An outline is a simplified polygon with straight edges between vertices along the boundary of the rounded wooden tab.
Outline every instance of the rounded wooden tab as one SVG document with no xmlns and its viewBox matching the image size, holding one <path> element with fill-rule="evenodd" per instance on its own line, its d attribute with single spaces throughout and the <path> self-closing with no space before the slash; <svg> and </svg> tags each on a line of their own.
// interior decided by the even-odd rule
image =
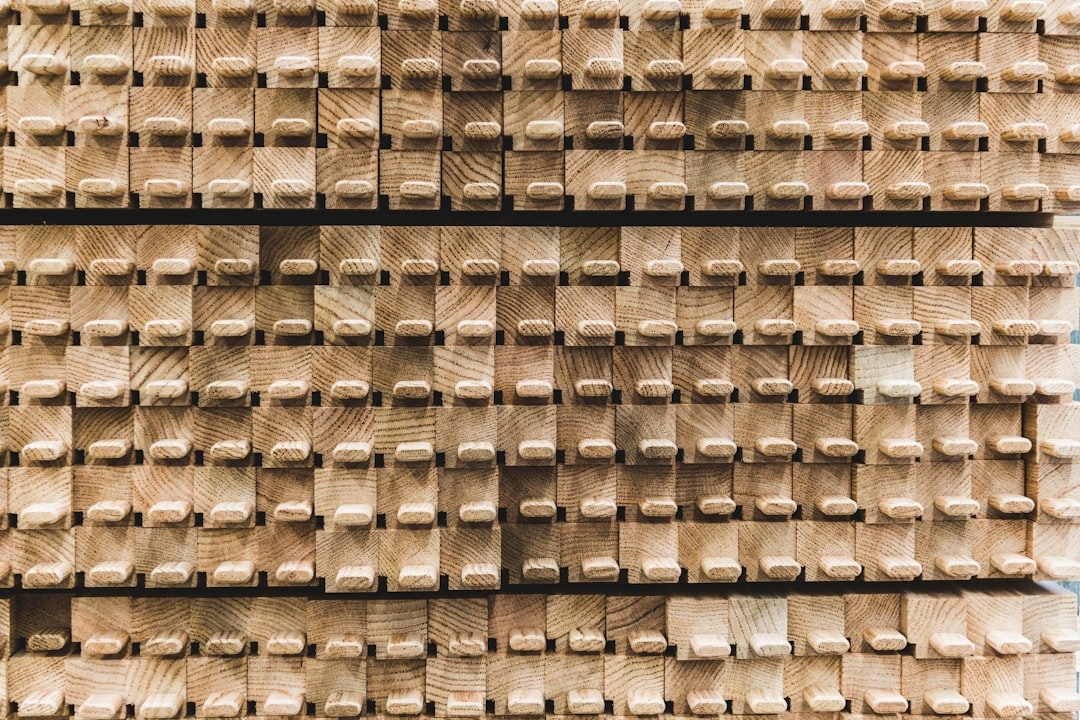
<svg viewBox="0 0 1080 720">
<path fill-rule="evenodd" d="M 362 318 L 346 318 L 335 321 L 332 327 L 333 333 L 340 337 L 365 337 L 371 334 L 373 328 L 369 320 Z M 300 334 L 305 335 L 309 333 L 305 332 Z M 275 330 L 278 328 L 275 322 Z"/>
<path fill-rule="evenodd" d="M 605 702 L 602 692 L 597 689 L 570 689 L 567 694 L 565 703 L 567 712 L 572 715 L 594 715 L 603 713 Z"/>
<path fill-rule="evenodd" d="M 22 116 L 17 123 L 17 128 L 22 132 L 28 135 L 41 136 L 51 136 L 60 133 L 64 128 L 64 124 L 49 116 Z"/>
<path fill-rule="evenodd" d="M 916 501 L 909 498 L 899 497 L 887 497 L 879 500 L 878 505 L 879 511 L 885 516 L 895 520 L 912 520 L 919 517 L 923 514 L 923 508 L 921 504 Z"/>
<path fill-rule="evenodd" d="M 494 445 L 489 442 L 472 441 L 458 444 L 456 453 L 458 460 L 465 463 L 488 463 L 494 461 L 496 455 Z"/>
<path fill-rule="evenodd" d="M 865 4 L 864 0 L 829 0 L 822 12 L 824 17 L 831 20 L 852 19 L 857 18 L 865 12 Z"/>
<path fill-rule="evenodd" d="M 116 720 L 123 717 L 122 711 L 125 707 L 125 697 L 119 693 L 100 692 L 87 695 L 76 709 L 76 717 L 82 720 Z"/>
<path fill-rule="evenodd" d="M 399 507 L 396 514 L 397 521 L 404 525 L 430 525 L 436 520 L 436 509 L 432 503 L 422 502 L 410 502 L 408 503 L 402 503 Z"/>
<path fill-rule="evenodd" d="M 801 139 L 810 133 L 810 126 L 806 121 L 800 120 L 780 120 L 774 122 L 767 128 L 766 133 L 770 138 L 788 140 Z"/>
<path fill-rule="evenodd" d="M 759 377 L 752 379 L 751 386 L 757 394 L 765 396 L 780 397 L 785 397 L 791 393 L 793 389 L 793 384 L 786 378 Z"/>
<path fill-rule="evenodd" d="M 457 323 L 456 330 L 459 336 L 467 338 L 486 338 L 492 336 L 495 330 L 494 324 L 491 320 L 475 319 L 462 320 Z"/>
<path fill-rule="evenodd" d="M 920 457 L 923 453 L 924 449 L 921 443 L 910 439 L 894 438 L 887 438 L 879 441 L 878 446 L 879 451 L 885 456 L 896 459 L 912 459 Z"/>
<path fill-rule="evenodd" d="M 542 141 L 556 140 L 563 137 L 563 123 L 556 120 L 534 120 L 525 125 L 525 137 L 531 140 Z"/>
<path fill-rule="evenodd" d="M 434 457 L 434 448 L 430 442 L 416 441 L 398 443 L 395 449 L 394 457 L 397 462 L 411 463 L 426 462 L 430 462 Z"/>
<path fill-rule="evenodd" d="M 701 571 L 704 576 L 711 581 L 718 582 L 737 582 L 742 575 L 743 569 L 735 559 L 727 557 L 712 556 L 702 557 L 701 564 Z"/>
<path fill-rule="evenodd" d="M 618 509 L 617 505 L 613 499 L 606 497 L 587 496 L 581 499 L 579 506 L 579 511 L 583 517 L 594 519 L 615 517 Z"/>
<path fill-rule="evenodd" d="M 952 0 L 941 7 L 941 13 L 944 18 L 948 20 L 957 20 L 973 18 L 983 15 L 986 11 L 988 6 L 986 0 Z"/>
<path fill-rule="evenodd" d="M 941 715 L 961 715 L 966 713 L 970 707 L 969 701 L 955 690 L 944 688 L 939 688 L 925 692 L 923 697 L 924 701 L 934 713 Z"/>
<path fill-rule="evenodd" d="M 780 517 L 789 517 L 797 511 L 798 507 L 797 503 L 791 498 L 777 495 L 763 495 L 755 498 L 755 506 L 758 512 L 764 515 Z"/>
<path fill-rule="evenodd" d="M 305 462 L 311 455 L 311 443 L 304 441 L 283 441 L 274 444 L 270 450 L 270 456 L 275 462 L 290 463 Z"/>
<path fill-rule="evenodd" d="M 695 331 L 699 334 L 708 337 L 727 337 L 732 335 L 737 331 L 737 326 L 733 320 L 710 318 L 697 321 L 695 325 Z"/>
<path fill-rule="evenodd" d="M 88 177 L 79 180 L 79 191 L 83 194 L 92 196 L 92 198 L 115 198 L 124 190 L 120 186 L 117 181 L 110 178 L 100 177 Z"/>
<path fill-rule="evenodd" d="M 334 186 L 334 193 L 340 197 L 355 199 L 369 198 L 373 196 L 376 190 L 375 186 L 372 182 L 365 180 L 338 180 Z"/>
<path fill-rule="evenodd" d="M 1063 580 L 1080 578 L 1080 562 L 1067 557 L 1057 556 L 1048 556 L 1044 555 L 1036 558 L 1038 570 L 1052 580 Z"/>
<path fill-rule="evenodd" d="M 1057 687 L 1053 688 L 1045 687 L 1040 690 L 1040 700 L 1052 710 L 1050 711 L 1064 713 L 1074 713 L 1080 709 L 1080 694 L 1070 687 Z"/>
<path fill-rule="evenodd" d="M 591 184 L 586 192 L 589 199 L 603 201 L 611 201 L 624 198 L 626 194 L 626 183 L 619 181 L 599 181 Z"/>
<path fill-rule="evenodd" d="M 755 321 L 754 328 L 755 332 L 761 335 L 772 337 L 789 336 L 798 331 L 798 327 L 794 321 L 786 318 L 762 318 Z"/>
<path fill-rule="evenodd" d="M 906 637 L 897 630 L 883 627 L 872 626 L 865 629 L 863 634 L 863 638 L 875 651 L 882 652 L 898 652 L 905 649 L 908 643 Z"/>
<path fill-rule="evenodd" d="M 377 123 L 367 118 L 342 118 L 337 121 L 336 128 L 338 133 L 347 137 L 362 138 L 374 138 L 378 131 L 378 127 Z"/>
<path fill-rule="evenodd" d="M 899 141 L 907 141 L 920 139 L 929 135 L 929 125 L 923 121 L 913 120 L 902 120 L 894 123 L 885 130 L 885 136 L 888 140 Z"/>
<path fill-rule="evenodd" d="M 525 498 L 519 503 L 518 510 L 522 517 L 531 518 L 551 518 L 556 516 L 557 511 L 557 507 L 554 501 L 548 498 Z"/>
<path fill-rule="evenodd" d="M 146 66 L 150 73 L 167 77 L 182 77 L 189 76 L 193 69 L 193 63 L 189 58 L 177 55 L 157 55 L 151 57 L 147 62 Z"/>
<path fill-rule="evenodd" d="M 858 509 L 857 503 L 852 499 L 846 496 L 834 495 L 820 496 L 815 499 L 815 508 L 824 515 L 832 517 L 841 517 L 853 515 Z"/>
<path fill-rule="evenodd" d="M 925 75 L 926 71 L 924 63 L 912 60 L 902 60 L 889 63 L 881 72 L 882 78 L 887 81 L 896 82 L 909 81 Z M 906 13 L 915 6 L 922 7 L 922 2 L 918 0 L 892 0 L 881 13 L 884 18 L 890 7 L 905 19 L 911 16 Z M 921 134 L 920 137 L 928 134 L 928 127 L 926 132 Z M 927 124 L 919 122 L 923 127 Z"/>
<path fill-rule="evenodd" d="M 57 197 L 63 191 L 64 187 L 62 182 L 48 178 L 28 178 L 26 179 L 20 179 L 15 182 L 14 190 L 15 194 L 31 197 L 39 197 L 44 198 Z"/>
<path fill-rule="evenodd" d="M 557 16 L 559 11 L 559 5 L 557 0 L 522 0 L 519 10 L 521 18 L 527 21 L 533 22 L 554 20 Z"/>
<path fill-rule="evenodd" d="M 614 337 L 616 330 L 615 323 L 609 320 L 590 319 L 580 320 L 577 326 L 578 334 L 585 338 L 598 339 Z"/>
<path fill-rule="evenodd" d="M 335 586 L 339 589 L 347 591 L 363 591 L 371 589 L 375 583 L 375 569 L 369 565 L 342 566 L 335 576 Z"/>
<path fill-rule="evenodd" d="M 95 460 L 116 460 L 124 458 L 130 454 L 132 447 L 132 440 L 125 438 L 118 438 L 95 441 L 88 446 L 86 451 L 89 458 Z"/>
<path fill-rule="evenodd" d="M 526 189 L 526 197 L 536 201 L 551 201 L 562 197 L 564 193 L 564 188 L 562 184 L 557 182 L 533 182 L 528 185 Z"/>
<path fill-rule="evenodd" d="M 758 633 L 751 634 L 749 641 L 750 648 L 754 655 L 761 657 L 783 657 L 791 654 L 792 650 L 791 645 L 785 635 L 777 633 Z"/>
<path fill-rule="evenodd" d="M 958 633 L 932 633 L 929 639 L 930 646 L 940 655 L 944 657 L 967 657 L 975 654 L 975 646 L 965 635 Z"/>
<path fill-rule="evenodd" d="M 84 518 L 89 524 L 99 524 L 121 522 L 131 513 L 131 503 L 125 500 L 102 500 L 93 504 L 85 511 Z"/>
<path fill-rule="evenodd" d="M 586 128 L 586 137 L 593 140 L 609 140 L 622 138 L 624 134 L 624 124 L 620 121 L 592 121 Z"/>
<path fill-rule="evenodd" d="M 371 458 L 372 450 L 371 442 L 352 441 L 354 442 L 343 442 L 337 443 L 331 451 L 331 455 L 335 463 L 365 463 Z"/>
<path fill-rule="evenodd" d="M 680 80 L 685 73 L 685 67 L 682 61 L 677 59 L 670 58 L 666 59 L 658 59 L 649 61 L 646 65 L 644 73 L 645 77 L 656 82 Z M 678 5 L 678 0 L 650 0 L 649 4 L 670 3 Z"/>
<path fill-rule="evenodd" d="M 841 120 L 832 123 L 826 130 L 825 134 L 829 139 L 838 140 L 853 140 L 861 138 L 869 134 L 870 130 L 868 123 L 860 120 Z"/>
<path fill-rule="evenodd" d="M 42 76 L 57 76 L 65 74 L 68 68 L 67 59 L 48 53 L 27 53 L 22 56 L 20 67 L 22 71 Z"/>
<path fill-rule="evenodd" d="M 251 444 L 249 440 L 245 439 L 229 439 L 214 443 L 209 449 L 208 454 L 210 459 L 219 462 L 239 461 L 247 458 L 251 452 Z"/>
<path fill-rule="evenodd" d="M 398 11 L 403 17 L 411 19 L 420 19 L 432 17 L 438 12 L 438 4 L 433 0 L 399 0 L 398 5 Z"/>
<path fill-rule="evenodd" d="M 808 632 L 806 636 L 807 645 L 817 654 L 832 655 L 847 653 L 851 645 L 842 632 L 820 629 L 813 629 Z"/>
<path fill-rule="evenodd" d="M 779 58 L 770 62 L 765 71 L 765 75 L 770 78 L 781 80 L 785 80 L 798 79 L 807 74 L 809 70 L 808 64 L 801 58 Z"/>
<path fill-rule="evenodd" d="M 216 566 L 211 574 L 212 583 L 223 585 L 243 585 L 250 584 L 254 577 L 255 571 L 254 562 L 247 560 L 239 560 L 235 561 L 225 561 Z"/>
<path fill-rule="evenodd" d="M 845 319 L 824 319 L 815 322 L 815 332 L 829 337 L 846 338 L 854 337 L 860 330 L 859 324 L 853 320 Z"/>
<path fill-rule="evenodd" d="M 704 378 L 694 381 L 694 389 L 695 393 L 703 397 L 727 397 L 731 395 L 734 390 L 733 383 L 729 380 L 718 378 Z"/>
<path fill-rule="evenodd" d="M 454 390 L 454 397 L 469 400 L 483 400 L 492 397 L 492 387 L 489 381 L 483 380 L 462 380 L 455 383 Z"/>
<path fill-rule="evenodd" d="M 52 526 L 66 520 L 68 513 L 68 508 L 60 502 L 41 502 L 25 506 L 18 514 L 18 523 L 20 527 L 33 528 L 40 528 Z"/>
<path fill-rule="evenodd" d="M 699 438 L 695 446 L 698 453 L 706 457 L 718 459 L 729 459 L 734 457 L 738 449 L 737 445 L 731 440 L 726 438 L 712 437 Z"/>
<path fill-rule="evenodd" d="M 980 507 L 978 501 L 968 497 L 948 495 L 940 495 L 935 497 L 934 501 L 936 509 L 948 517 L 970 517 L 975 515 L 978 511 Z"/>
<path fill-rule="evenodd" d="M 427 337 L 433 332 L 433 324 L 430 320 L 424 319 L 403 319 L 396 323 L 394 331 L 396 335 L 404 337 Z"/>
<path fill-rule="evenodd" d="M 192 445 L 190 440 L 179 438 L 172 438 L 159 440 L 151 444 L 148 450 L 151 459 L 162 461 L 175 460 L 180 460 L 186 458 L 191 451 Z"/>
<path fill-rule="evenodd" d="M 305 398 L 308 394 L 309 390 L 309 382 L 306 380 L 280 380 L 269 383 L 266 393 L 271 400 L 297 400 Z"/>
<path fill-rule="evenodd" d="M 679 507 L 673 498 L 667 497 L 661 497 L 649 496 L 641 499 L 638 503 L 639 510 L 643 516 L 650 517 L 674 517 L 678 512 Z"/>
<path fill-rule="evenodd" d="M 834 80 L 850 80 L 862 77 L 868 72 L 868 63 L 864 60 L 860 58 L 842 58 L 834 60 L 825 70 L 824 73 L 825 77 Z"/>
<path fill-rule="evenodd" d="M 533 462 L 548 462 L 554 460 L 556 456 L 556 449 L 553 442 L 545 440 L 522 440 L 518 446 L 518 455 L 521 460 Z"/>
<path fill-rule="evenodd" d="M 1020 693 L 1004 692 L 996 692 L 985 695 L 985 704 L 997 717 L 1008 718 L 1026 717 L 1033 713 L 1033 706 Z"/>
<path fill-rule="evenodd" d="M 562 75 L 562 64 L 558 59 L 546 58 L 526 60 L 524 67 L 524 75 L 527 80 L 540 81 L 559 79 Z"/>
<path fill-rule="evenodd" d="M 578 455 L 585 459 L 602 460 L 609 460 L 615 457 L 616 451 L 616 446 L 612 441 L 601 438 L 587 438 L 579 441 L 577 448 Z"/>
<path fill-rule="evenodd" d="M 867 183 L 859 181 L 848 181 L 846 182 L 839 182 L 830 184 L 826 190 L 826 197 L 835 200 L 860 200 L 870 194 L 870 188 Z"/>
<path fill-rule="evenodd" d="M 645 578 L 652 582 L 663 583 L 673 583 L 678 581 L 683 571 L 676 558 L 667 557 L 644 557 L 641 562 L 641 571 Z"/>
<path fill-rule="evenodd" d="M 899 318 L 891 318 L 878 321 L 875 325 L 875 329 L 877 333 L 891 337 L 908 338 L 918 335 L 921 331 L 921 323 L 915 320 Z"/>
<path fill-rule="evenodd" d="M 375 515 L 374 509 L 370 504 L 362 503 L 343 503 L 336 508 L 334 512 L 333 519 L 335 526 L 354 527 L 364 527 L 370 525 Z"/>
<path fill-rule="evenodd" d="M 1002 69 L 1001 74 L 1002 79 L 1008 82 L 1031 82 L 1045 77 L 1049 72 L 1049 67 L 1045 62 L 1037 61 L 1019 61 Z"/>
<path fill-rule="evenodd" d="M 871 688 L 864 691 L 863 700 L 875 714 L 882 714 L 905 713 L 908 709 L 909 704 L 906 698 L 897 691 L 879 688 Z"/>
<path fill-rule="evenodd" d="M 437 185 L 426 180 L 407 180 L 401 184 L 397 191 L 405 200 L 432 200 L 438 193 L 438 189 Z"/>
<path fill-rule="evenodd" d="M 437 261 L 429 258 L 410 258 L 402 261 L 400 267 L 402 274 L 409 276 L 425 277 L 435 275 L 440 270 Z"/>
<path fill-rule="evenodd" d="M 837 580 L 855 580 L 862 572 L 862 566 L 853 559 L 836 556 L 822 556 L 818 562 L 818 567 L 825 576 Z M 849 642 L 843 637 L 844 644 L 842 650 L 838 649 L 832 652 L 847 652 Z M 839 642 L 835 642 L 830 646 L 840 648 Z M 820 654 L 823 650 L 817 650 Z"/>
<path fill-rule="evenodd" d="M 29 462 L 36 463 L 44 463 L 55 462 L 64 458 L 68 451 L 68 447 L 65 442 L 58 440 L 40 440 L 27 443 L 21 449 L 20 456 Z"/>
<path fill-rule="evenodd" d="M 941 436 L 933 439 L 932 443 L 934 450 L 940 454 L 951 457 L 963 457 L 974 455 L 979 450 L 979 444 L 975 441 L 969 438 L 954 436 Z"/>
<path fill-rule="evenodd" d="M 638 445 L 638 449 L 642 456 L 648 459 L 655 460 L 673 460 L 678 452 L 678 448 L 674 441 L 663 438 L 646 438 L 639 441 Z"/>
<path fill-rule="evenodd" d="M 978 321 L 967 319 L 948 319 L 939 322 L 934 326 L 934 330 L 937 334 L 944 335 L 951 337 L 972 337 L 981 333 L 981 325 Z"/>
<path fill-rule="evenodd" d="M 517 330 L 519 334 L 525 337 L 547 337 L 552 335 L 555 329 L 553 321 L 543 318 L 527 318 L 519 321 L 517 325 Z"/>
<path fill-rule="evenodd" d="M 310 335 L 313 327 L 312 321 L 305 318 L 287 318 L 274 321 L 272 328 L 273 334 L 278 336 L 299 337 Z"/>
<path fill-rule="evenodd" d="M 791 181 L 792 182 L 779 182 L 769 186 L 766 191 L 767 196 L 771 199 L 776 200 L 799 200 L 811 194 L 810 188 L 807 183 Z"/>
<path fill-rule="evenodd" d="M 635 382 L 635 391 L 640 397 L 657 399 L 661 398 L 666 399 L 670 397 L 674 391 L 674 386 L 670 381 L 661 378 L 655 379 L 642 379 Z"/>
<path fill-rule="evenodd" d="M 850 395 L 854 390 L 854 386 L 853 382 L 845 378 L 814 378 L 812 382 L 812 387 L 814 392 L 820 395 L 833 397 Z"/>
<path fill-rule="evenodd" d="M 820 453 L 828 457 L 849 458 L 857 454 L 859 450 L 858 445 L 852 440 L 847 438 L 825 437 L 815 439 L 815 449 Z"/>
<path fill-rule="evenodd" d="M 913 380 L 879 380 L 877 386 L 878 393 L 887 397 L 916 397 L 922 393 L 922 385 Z"/>
<path fill-rule="evenodd" d="M 192 563 L 181 561 L 163 563 L 154 567 L 150 574 L 150 580 L 154 585 L 171 586 L 177 586 L 184 585 L 190 582 L 194 574 L 195 569 Z"/>
<path fill-rule="evenodd" d="M 918 260 L 910 259 L 890 259 L 877 262 L 876 269 L 879 274 L 889 276 L 905 277 L 917 274 L 922 271 L 921 264 Z"/>
<path fill-rule="evenodd" d="M 43 400 L 44 399 L 53 399 L 58 397 L 65 393 L 66 389 L 66 383 L 62 380 L 50 379 L 29 380 L 19 387 L 19 394 L 29 399 Z"/>
<path fill-rule="evenodd" d="M 995 493 L 988 496 L 988 505 L 998 512 L 1005 514 L 1025 514 L 1030 512 L 1034 509 L 1035 505 L 1033 500 L 1022 495 L 1005 493 Z"/>
</svg>

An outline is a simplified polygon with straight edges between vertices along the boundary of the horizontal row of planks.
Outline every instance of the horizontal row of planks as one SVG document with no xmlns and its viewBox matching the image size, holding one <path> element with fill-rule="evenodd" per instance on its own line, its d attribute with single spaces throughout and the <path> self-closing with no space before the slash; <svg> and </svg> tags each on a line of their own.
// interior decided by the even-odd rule
<svg viewBox="0 0 1080 720">
<path fill-rule="evenodd" d="M 1011 228 L 619 228 L 136 226 L 45 226 L 0 228 L 6 345 L 0 352 L 3 516 L 0 557 L 3 710 L 14 716 L 99 720 L 292 716 L 689 716 L 810 714 L 818 718 L 937 715 L 1065 720 L 1080 707 L 1073 654 L 1080 649 L 1075 596 L 1036 581 L 1080 578 L 1080 405 L 1073 400 L 1080 358 L 1068 342 L 1078 314 L 1076 235 L 1066 230 Z"/>
<path fill-rule="evenodd" d="M 2 662 L 6 698 L 19 717 L 68 716 L 85 719 L 264 716 L 355 717 L 359 715 L 461 717 L 512 716 L 659 716 L 775 715 L 789 711 L 828 717 L 962 715 L 979 718 L 1067 718 L 1080 704 L 1074 685 L 1073 651 L 1080 646 L 1074 596 L 1030 583 L 1017 589 L 888 590 L 830 595 L 761 593 L 706 596 L 500 595 L 422 600 L 309 600 L 302 598 L 193 598 L 65 597 L 4 601 L 8 652 Z"/>
<path fill-rule="evenodd" d="M 5 88 L 4 203 L 21 208 L 214 208 L 528 210 L 934 210 L 1068 213 L 1080 207 L 1078 105 L 1080 12 L 1073 5 L 1027 0 L 957 0 L 929 9 L 920 1 L 830 2 L 813 9 L 796 0 L 753 3 L 711 0 L 684 9 L 678 0 L 651 0 L 624 8 L 615 0 L 530 1 L 505 9 L 494 0 L 466 0 L 457 9 L 422 0 L 383 6 L 358 1 L 327 9 L 305 0 L 195 2 L 167 0 L 88 2 L 77 10 L 63 0 L 23 0 L 5 32 L 8 67 L 17 84 Z"/>
</svg>

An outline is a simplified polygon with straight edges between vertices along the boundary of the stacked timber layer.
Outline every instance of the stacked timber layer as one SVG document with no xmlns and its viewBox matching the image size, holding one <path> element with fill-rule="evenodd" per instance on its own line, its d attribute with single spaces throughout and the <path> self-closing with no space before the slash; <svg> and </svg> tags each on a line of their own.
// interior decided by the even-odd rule
<svg viewBox="0 0 1080 720">
<path fill-rule="evenodd" d="M 1080 200 L 1080 5 L 1067 0 L 685 0 L 339 0 L 4 0 L 0 39 L 8 83 L 0 88 L 6 130 L 2 156 L 4 201 L 19 208 L 235 207 L 494 210 L 792 210 L 796 209 L 979 210 L 1077 212 Z"/>
<path fill-rule="evenodd" d="M 5 340 L 2 356 L 5 526 L 0 535 L 4 582 L 27 589 L 311 586 L 329 593 L 488 590 L 528 584 L 813 583 L 949 580 L 1080 578 L 1080 409 L 1072 399 L 1080 374 L 1080 348 L 1067 344 L 1078 316 L 1076 231 L 1014 228 L 626 228 L 137 226 L 75 227 L 8 227 L 3 236 Z"/>
<path fill-rule="evenodd" d="M 6 634 L 0 666 L 13 717 L 73 717 L 81 720 L 305 716 L 324 718 L 385 717 L 660 717 L 779 716 L 787 712 L 814 719 L 935 716 L 1067 720 L 1080 705 L 1075 687 L 1076 599 L 1070 593 L 1024 584 L 1019 589 L 857 590 L 830 595 L 760 592 L 719 597 L 698 596 L 510 595 L 424 599 L 353 599 L 161 597 L 25 597 L 0 603 L 0 615 Z"/>
</svg>

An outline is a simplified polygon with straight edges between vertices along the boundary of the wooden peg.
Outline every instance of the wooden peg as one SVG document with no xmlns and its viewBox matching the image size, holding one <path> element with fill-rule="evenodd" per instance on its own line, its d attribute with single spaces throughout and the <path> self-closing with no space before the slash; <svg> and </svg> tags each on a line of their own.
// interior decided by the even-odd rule
<svg viewBox="0 0 1080 720">
<path fill-rule="evenodd" d="M 872 688 L 865 691 L 863 699 L 873 712 L 879 714 L 902 713 L 907 712 L 909 704 L 906 698 L 894 690 Z"/>
<path fill-rule="evenodd" d="M 890 497 L 888 498 L 882 498 L 879 502 L 879 510 L 888 517 L 897 520 L 910 520 L 921 516 L 923 512 L 923 508 L 921 504 L 908 498 L 898 497 Z"/>
<path fill-rule="evenodd" d="M 150 574 L 150 579 L 155 585 L 166 586 L 183 586 L 190 582 L 195 571 L 194 564 L 183 561 L 175 561 L 160 564 L 153 568 Z"/>
</svg>

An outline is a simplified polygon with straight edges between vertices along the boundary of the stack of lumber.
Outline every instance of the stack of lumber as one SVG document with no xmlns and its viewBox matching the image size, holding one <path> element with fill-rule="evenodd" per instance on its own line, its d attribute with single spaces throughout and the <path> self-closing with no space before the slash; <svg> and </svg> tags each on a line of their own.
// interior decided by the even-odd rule
<svg viewBox="0 0 1080 720">
<path fill-rule="evenodd" d="M 7 110 L 2 184 L 6 203 L 28 208 L 233 207 L 490 210 L 982 210 L 1076 212 L 1080 207 L 1080 10 L 1073 0 L 584 0 L 58 0 L 4 2 L 0 40 L 9 83 L 0 88 L 0 110 Z"/>
</svg>

